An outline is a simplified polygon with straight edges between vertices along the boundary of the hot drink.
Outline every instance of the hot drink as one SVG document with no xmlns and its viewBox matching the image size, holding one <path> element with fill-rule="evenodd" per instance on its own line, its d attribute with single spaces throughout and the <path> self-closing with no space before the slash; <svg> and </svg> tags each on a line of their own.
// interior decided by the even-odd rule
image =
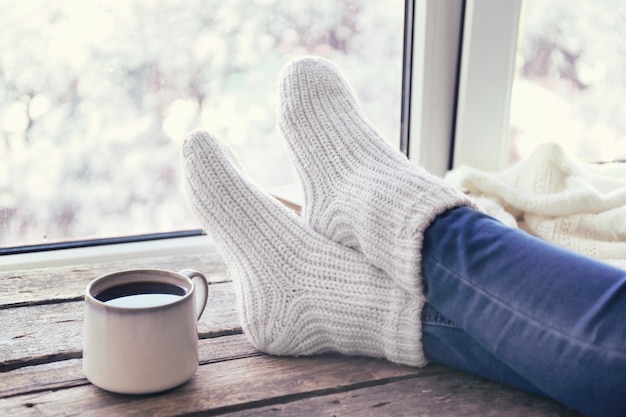
<svg viewBox="0 0 626 417">
<path fill-rule="evenodd" d="M 177 301 L 187 293 L 186 289 L 176 285 L 160 282 L 142 281 L 115 286 L 104 290 L 96 295 L 95 298 L 111 306 L 131 308 L 141 308 L 154 307 L 171 303 Z"/>
<path fill-rule="evenodd" d="M 199 365 L 197 323 L 205 308 L 209 292 L 208 282 L 201 273 L 188 269 L 177 272 L 158 269 L 131 269 L 111 273 L 101 276 L 90 282 L 85 291 L 83 365 L 85 376 L 96 386 L 113 392 L 127 394 L 145 394 L 163 391 L 182 384 L 193 376 Z"/>
</svg>

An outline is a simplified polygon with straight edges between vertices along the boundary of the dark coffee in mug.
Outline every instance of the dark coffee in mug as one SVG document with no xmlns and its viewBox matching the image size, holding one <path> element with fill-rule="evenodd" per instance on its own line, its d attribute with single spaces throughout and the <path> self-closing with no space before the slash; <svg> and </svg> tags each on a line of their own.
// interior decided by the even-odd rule
<svg viewBox="0 0 626 417">
<path fill-rule="evenodd" d="M 177 272 L 149 268 L 123 270 L 103 275 L 90 282 L 85 290 L 83 345 L 83 368 L 85 375 L 94 385 L 109 391 L 125 394 L 148 394 L 164 391 L 180 385 L 191 378 L 199 366 L 198 347 L 198 321 L 204 310 L 209 296 L 209 287 L 206 278 L 201 273 L 188 269 Z"/>
<path fill-rule="evenodd" d="M 130 308 L 144 308 L 155 307 L 168 304 L 176 301 L 187 294 L 187 290 L 179 286 L 167 283 L 159 282 L 142 281 L 124 284 L 108 288 L 97 294 L 95 298 L 111 306 Z"/>
</svg>

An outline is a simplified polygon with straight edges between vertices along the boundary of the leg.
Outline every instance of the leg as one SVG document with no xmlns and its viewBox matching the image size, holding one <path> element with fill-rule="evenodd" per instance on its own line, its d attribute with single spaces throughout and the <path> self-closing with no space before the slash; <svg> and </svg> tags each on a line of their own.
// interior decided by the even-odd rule
<svg viewBox="0 0 626 417">
<path fill-rule="evenodd" d="M 547 395 L 586 414 L 611 416 L 626 415 L 626 401 L 623 395 L 626 379 L 626 275 L 624 271 L 562 249 L 535 238 L 522 231 L 507 227 L 493 219 L 469 208 L 461 207 L 447 212 L 437 218 L 425 232 L 422 262 L 426 297 L 435 308 L 455 323 L 489 352 Z"/>
<path fill-rule="evenodd" d="M 423 232 L 436 216 L 450 208 L 471 203 L 467 197 L 436 177 L 411 163 L 404 155 L 389 146 L 367 122 L 347 82 L 332 63 L 320 58 L 306 57 L 294 61 L 285 67 L 280 78 L 280 99 L 279 124 L 304 188 L 304 217 L 314 230 L 339 243 L 359 250 L 377 267 L 383 270 L 408 292 L 421 295 L 420 259 Z"/>
<path fill-rule="evenodd" d="M 422 315 L 422 341 L 427 359 L 431 362 L 441 364 L 521 390 L 543 396 L 547 396 L 508 366 L 494 356 L 470 337 L 461 329 L 428 304 L 424 308 Z"/>
<path fill-rule="evenodd" d="M 359 253 L 327 239 L 310 228 L 297 216 L 251 183 L 243 174 L 230 150 L 218 139 L 205 132 L 190 133 L 183 146 L 185 184 L 191 207 L 200 222 L 218 245 L 236 289 L 239 314 L 245 334 L 254 346 L 265 352 L 278 355 L 308 355 L 331 351 L 347 354 L 383 357 L 394 362 L 416 366 L 425 365 L 421 344 L 421 324 L 419 315 L 424 302 L 423 298 L 411 297 L 380 270 L 374 267 Z"/>
</svg>

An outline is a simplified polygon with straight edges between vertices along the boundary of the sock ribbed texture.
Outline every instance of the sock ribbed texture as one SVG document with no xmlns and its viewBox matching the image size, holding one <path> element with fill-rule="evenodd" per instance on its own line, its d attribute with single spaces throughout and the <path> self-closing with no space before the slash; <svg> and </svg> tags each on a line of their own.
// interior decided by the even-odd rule
<svg viewBox="0 0 626 417">
<path fill-rule="evenodd" d="M 280 105 L 278 118 L 282 133 L 287 142 L 304 190 L 305 203 L 303 210 L 305 221 L 321 234 L 343 245 L 352 247 L 363 253 L 374 265 L 388 273 L 402 288 L 413 294 L 421 293 L 421 250 L 424 231 L 436 216 L 453 207 L 472 204 L 468 198 L 438 178 L 411 163 L 404 155 L 392 149 L 370 126 L 362 114 L 349 86 L 333 63 L 321 58 L 304 57 L 287 64 L 280 77 Z"/>
<path fill-rule="evenodd" d="M 331 241 L 315 232 L 301 219 L 246 179 L 229 149 L 218 139 L 205 132 L 195 131 L 186 138 L 183 147 L 185 188 L 192 209 L 202 225 L 217 243 L 236 288 L 239 314 L 244 331 L 251 343 L 260 350 L 277 355 L 308 355 L 331 351 L 347 354 L 382 357 L 397 363 L 418 366 L 426 365 L 421 343 L 421 327 L 420 314 L 424 300 L 420 297 L 410 296 L 396 285 L 385 273 L 370 264 L 362 254 Z"/>
</svg>

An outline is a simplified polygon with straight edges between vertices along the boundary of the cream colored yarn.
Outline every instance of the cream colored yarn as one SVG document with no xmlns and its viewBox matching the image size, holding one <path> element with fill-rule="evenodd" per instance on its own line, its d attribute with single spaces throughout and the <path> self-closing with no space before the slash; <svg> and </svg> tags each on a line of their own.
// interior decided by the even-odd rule
<svg viewBox="0 0 626 417">
<path fill-rule="evenodd" d="M 461 167 L 448 174 L 447 181 L 467 190 L 482 203 L 486 211 L 510 225 L 519 227 L 540 238 L 577 252 L 621 267 L 626 269 L 626 163 L 597 164 L 584 162 L 567 155 L 558 144 L 546 143 L 537 149 L 530 157 L 500 172 L 487 172 L 466 166 Z"/>
<path fill-rule="evenodd" d="M 435 217 L 447 210 L 462 205 L 472 205 L 469 199 L 446 183 L 410 162 L 404 155 L 388 146 L 366 120 L 347 82 L 332 62 L 316 57 L 304 57 L 295 60 L 285 66 L 280 77 L 280 105 L 278 119 L 282 133 L 287 142 L 304 190 L 304 219 L 319 233 L 343 245 L 352 247 L 361 252 L 376 266 L 386 272 L 406 291 L 421 297 L 421 250 L 424 232 Z"/>
<path fill-rule="evenodd" d="M 382 357 L 397 363 L 419 366 L 426 364 L 421 344 L 420 314 L 423 304 L 422 297 L 410 296 L 379 269 L 370 264 L 363 255 L 326 238 L 311 229 L 303 220 L 252 184 L 243 174 L 229 149 L 218 139 L 206 132 L 196 130 L 187 137 L 183 146 L 185 185 L 190 204 L 199 221 L 216 242 L 235 284 L 240 318 L 245 334 L 255 347 L 270 354 L 283 355 L 308 355 L 331 351 L 347 354 Z"/>
</svg>

